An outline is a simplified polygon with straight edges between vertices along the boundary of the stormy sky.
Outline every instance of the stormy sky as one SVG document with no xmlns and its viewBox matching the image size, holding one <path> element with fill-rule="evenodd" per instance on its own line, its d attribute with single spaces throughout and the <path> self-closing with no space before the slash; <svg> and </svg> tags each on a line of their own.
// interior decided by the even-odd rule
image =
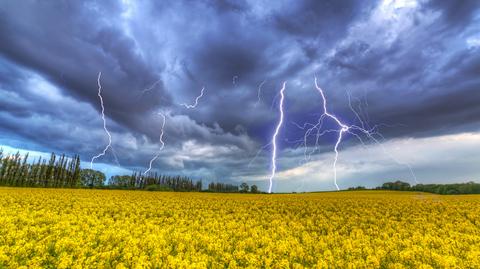
<svg viewBox="0 0 480 269">
<path fill-rule="evenodd" d="M 379 1 L 337 0 L 327 1 L 305 0 L 264 1 L 260 0 L 146 1 L 6 1 L 0 5 L 0 145 L 7 151 L 26 150 L 42 154 L 52 152 L 81 155 L 83 167 L 88 168 L 92 157 L 102 152 L 109 141 L 103 127 L 97 81 L 100 72 L 107 127 L 112 136 L 112 148 L 94 163 L 94 168 L 111 175 L 146 170 L 150 159 L 158 153 L 162 113 L 166 116 L 164 139 L 165 147 L 154 164 L 152 170 L 167 174 L 189 176 L 196 179 L 234 183 L 247 182 L 266 190 L 271 166 L 271 138 L 279 118 L 279 91 L 285 81 L 285 118 L 278 137 L 278 172 L 274 180 L 274 191 L 334 190 L 333 177 L 334 146 L 338 135 L 338 128 L 332 120 L 325 119 L 321 128 L 328 131 L 319 138 L 316 130 L 305 136 L 307 130 L 318 121 L 323 112 L 323 101 L 314 83 L 315 76 L 328 101 L 327 108 L 343 122 L 373 131 L 371 135 L 345 134 L 340 146 L 337 166 L 338 184 L 341 188 L 359 185 L 374 187 L 388 180 L 427 183 L 480 181 L 480 21 L 480 0 L 452 1 L 391 0 Z M 203 87 L 205 91 L 196 108 L 188 109 L 180 104 L 193 104 Z"/>
</svg>

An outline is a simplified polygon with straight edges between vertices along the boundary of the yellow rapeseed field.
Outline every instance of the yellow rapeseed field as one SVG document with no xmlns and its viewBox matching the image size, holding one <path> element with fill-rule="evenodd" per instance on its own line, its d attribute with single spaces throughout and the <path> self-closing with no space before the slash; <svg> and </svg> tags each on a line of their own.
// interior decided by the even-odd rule
<svg viewBox="0 0 480 269">
<path fill-rule="evenodd" d="M 236 268 L 240 267 L 265 268 L 480 268 L 480 195 L 446 196 L 401 192 L 367 191 L 330 193 L 266 195 L 146 192 L 134 191 L 0 188 L 0 268 L 42 267 L 57 268 Z"/>
</svg>

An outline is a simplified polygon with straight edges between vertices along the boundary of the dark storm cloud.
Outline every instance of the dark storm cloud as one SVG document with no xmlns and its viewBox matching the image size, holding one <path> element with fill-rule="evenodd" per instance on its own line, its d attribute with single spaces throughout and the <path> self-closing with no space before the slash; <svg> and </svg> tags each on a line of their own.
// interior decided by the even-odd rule
<svg viewBox="0 0 480 269">
<path fill-rule="evenodd" d="M 332 44 L 343 36 L 351 23 L 370 7 L 368 3 L 356 1 L 344 2 L 332 1 L 331 3 L 319 4 L 312 2 L 287 1 L 282 4 L 265 3 L 261 12 L 257 12 L 251 5 L 245 3 L 234 9 L 224 10 L 223 4 L 217 5 L 208 2 L 178 2 L 173 5 L 175 9 L 160 2 L 161 7 L 151 12 L 149 19 L 163 25 L 165 21 L 174 21 L 172 27 L 179 29 L 170 39 L 169 33 L 163 33 L 168 41 L 175 49 L 172 53 L 182 64 L 186 80 L 182 82 L 182 91 L 206 86 L 205 102 L 209 103 L 208 107 L 200 108 L 190 116 L 199 121 L 210 123 L 217 122 L 228 131 L 234 131 L 238 125 L 250 125 L 262 120 L 264 124 L 273 120 L 271 111 L 267 109 L 259 109 L 251 113 L 246 108 L 252 106 L 256 99 L 258 85 L 265 80 L 269 82 L 262 95 L 268 108 L 283 80 L 293 77 L 304 69 L 308 64 L 312 55 L 306 55 L 305 50 L 308 45 L 313 51 L 325 47 L 327 42 Z M 296 29 L 286 29 L 279 25 L 279 20 L 284 20 L 284 25 L 294 23 L 295 20 L 302 20 L 303 16 L 298 15 L 307 11 L 310 15 L 302 22 L 306 26 Z M 175 21 L 178 10 L 182 10 L 182 14 L 190 19 Z M 318 17 L 313 16 L 312 12 L 320 12 Z M 237 83 L 232 83 L 235 76 Z"/>
<path fill-rule="evenodd" d="M 337 78 L 341 83 L 331 83 L 330 91 L 345 92 L 345 88 L 350 89 L 362 96 L 360 89 L 367 89 L 370 119 L 374 123 L 402 123 L 404 127 L 391 129 L 387 128 L 382 131 L 390 137 L 401 136 L 428 136 L 465 131 L 479 130 L 474 124 L 480 122 L 479 110 L 480 66 L 479 47 L 469 48 L 458 34 L 454 28 L 458 24 L 467 25 L 471 19 L 472 14 L 479 14 L 472 3 L 468 12 L 460 5 L 457 12 L 465 12 L 462 21 L 458 17 L 454 24 L 450 23 L 448 12 L 453 12 L 449 9 L 443 9 L 439 19 L 435 23 L 417 26 L 418 28 L 400 35 L 389 44 L 373 45 L 363 40 L 357 40 L 338 46 L 334 54 L 326 59 L 330 78 Z M 345 94 L 339 94 L 335 98 L 345 104 L 337 109 L 340 114 L 353 116 L 346 104 Z M 418 38 L 429 33 L 436 33 L 428 39 Z M 475 24 L 465 28 L 465 32 L 479 26 Z M 453 27 L 451 31 L 438 31 L 449 27 Z M 378 40 L 370 40 L 375 44 Z"/>
<path fill-rule="evenodd" d="M 480 6 L 480 2 L 475 0 L 465 0 L 461 1 L 447 0 L 429 0 L 424 6 L 428 9 L 432 9 L 441 12 L 442 16 L 446 21 L 447 28 L 451 28 L 462 27 L 469 23 L 473 18 Z"/>
<path fill-rule="evenodd" d="M 348 29 L 352 22 L 371 10 L 375 5 L 377 1 L 356 1 L 352 0 L 338 1 L 321 1 L 309 0 L 299 2 L 298 5 L 287 6 L 280 12 L 273 14 L 273 20 L 274 24 L 277 29 L 292 36 L 301 48 L 305 56 L 311 60 L 315 60 L 323 50 L 327 49 L 338 41 L 338 39 L 343 37 Z"/>
<path fill-rule="evenodd" d="M 259 148 L 267 143 L 277 119 L 275 104 L 282 82 L 287 80 L 286 105 L 286 130 L 282 134 L 282 147 L 287 151 L 297 146 L 303 131 L 291 123 L 314 122 L 320 112 L 320 97 L 313 87 L 313 75 L 316 74 L 329 99 L 329 108 L 348 122 L 355 122 L 354 113 L 349 109 L 345 91 L 351 92 L 356 109 L 359 103 L 370 123 L 405 124 L 400 127 L 381 129 L 388 138 L 427 136 L 475 130 L 479 121 L 480 55 L 478 46 L 466 45 L 466 40 L 478 31 L 479 1 L 420 1 L 417 8 L 401 7 L 388 11 L 377 8 L 383 1 L 252 1 L 206 0 L 202 1 L 141 1 L 30 2 L 7 1 L 0 8 L 0 126 L 2 141 L 15 138 L 45 150 L 80 152 L 84 161 L 100 151 L 106 140 L 99 114 L 100 108 L 97 93 L 97 73 L 102 70 L 102 85 L 108 125 L 113 134 L 114 147 L 122 165 L 140 170 L 157 150 L 161 119 L 157 113 L 160 109 L 167 114 L 165 154 L 157 162 L 163 171 L 177 171 L 202 177 L 235 178 L 255 176 L 268 169 L 268 159 L 263 155 L 249 167 L 248 164 Z M 178 105 L 193 101 L 204 85 L 206 89 L 197 109 L 186 109 Z M 299 162 L 296 150 L 281 167 L 294 168 Z M 103 161 L 114 163 L 110 153 Z"/>
<path fill-rule="evenodd" d="M 0 51 L 7 58 L 21 65 L 42 75 L 74 97 L 92 103 L 98 103 L 96 80 L 97 72 L 103 71 L 102 85 L 105 89 L 104 94 L 109 101 L 110 110 L 106 112 L 116 121 L 135 127 L 128 115 L 134 114 L 139 115 L 149 111 L 159 103 L 158 97 L 152 96 L 148 99 L 141 99 L 141 103 L 133 106 L 131 101 L 135 100 L 140 90 L 148 84 L 158 79 L 145 61 L 136 51 L 134 40 L 126 36 L 121 29 L 115 28 L 115 15 L 122 9 L 114 2 L 102 2 L 102 6 L 92 3 L 47 2 L 23 3 L 10 2 L 3 6 L 0 27 L 1 42 Z M 107 24 L 104 20 L 105 16 L 112 16 L 113 20 Z"/>
<path fill-rule="evenodd" d="M 220 12 L 244 12 L 248 10 L 249 9 L 249 5 L 246 1 L 242 0 L 237 0 L 239 1 L 233 0 L 209 0 L 211 1 L 206 1 L 207 5 L 211 5 Z"/>
<path fill-rule="evenodd" d="M 281 11 L 273 15 L 274 24 L 277 28 L 294 36 L 303 37 L 321 37 L 323 41 L 335 40 L 346 31 L 350 23 L 368 7 L 372 7 L 376 1 L 364 1 L 346 0 L 338 1 L 332 0 L 322 1 L 308 0 L 306 1 L 300 1 L 296 4 L 289 5 L 285 5 Z"/>
</svg>

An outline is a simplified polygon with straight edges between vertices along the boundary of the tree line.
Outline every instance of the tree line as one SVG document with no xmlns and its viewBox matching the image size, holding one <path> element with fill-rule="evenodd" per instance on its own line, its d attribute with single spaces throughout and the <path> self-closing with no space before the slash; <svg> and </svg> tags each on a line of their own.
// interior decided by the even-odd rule
<svg viewBox="0 0 480 269">
<path fill-rule="evenodd" d="M 3 149 L 0 149 L 0 186 L 25 187 L 71 188 L 95 188 L 128 189 L 159 191 L 189 191 L 198 192 L 202 191 L 215 192 L 248 192 L 257 193 L 258 189 L 256 185 L 248 186 L 245 182 L 239 186 L 231 184 L 213 182 L 209 184 L 207 189 L 203 190 L 202 180 L 195 181 L 188 177 L 182 176 L 161 175 L 156 172 L 152 173 L 144 174 L 140 172 L 134 172 L 130 175 L 118 175 L 112 176 L 107 182 L 105 174 L 99 171 L 91 169 L 81 169 L 80 164 L 80 155 L 75 155 L 70 158 L 63 154 L 59 156 L 52 152 L 49 158 L 39 157 L 32 160 L 29 159 L 29 153 L 22 155 L 18 152 L 15 154 L 4 155 Z"/>
<path fill-rule="evenodd" d="M 222 183 L 218 182 L 217 183 L 213 182 L 208 185 L 208 187 L 207 191 L 212 192 L 233 193 L 238 193 L 236 192 L 243 193 L 259 193 L 258 187 L 256 185 L 252 185 L 250 188 L 247 183 L 243 182 L 240 186 L 226 183 Z"/>
<path fill-rule="evenodd" d="M 480 194 L 480 184 L 471 181 L 466 183 L 439 184 L 418 184 L 411 186 L 409 183 L 401 181 L 396 181 L 394 182 L 386 182 L 381 186 L 376 188 L 379 189 L 391 190 L 406 191 L 417 191 L 433 193 L 440 194 Z"/>
<path fill-rule="evenodd" d="M 468 182 L 466 183 L 443 184 L 418 184 L 412 187 L 412 190 L 419 191 L 435 193 L 440 194 L 480 194 L 480 184 L 472 182 Z"/>
<path fill-rule="evenodd" d="M 179 176 L 161 175 L 157 173 L 150 173 L 146 175 L 138 172 L 135 172 L 130 175 L 116 175 L 111 177 L 107 185 L 111 188 L 136 189 L 154 190 L 169 191 L 202 191 L 202 180 L 194 181 L 187 177 L 183 176 Z"/>
<path fill-rule="evenodd" d="M 136 189 L 162 190 L 181 191 L 202 191 L 202 184 L 201 180 L 196 182 L 186 177 L 159 175 L 156 173 L 145 175 L 136 172 L 131 175 L 125 176 L 113 176 L 107 183 L 104 173 L 90 169 L 81 169 L 79 155 L 69 158 L 64 154 L 58 156 L 52 152 L 49 159 L 39 157 L 30 162 L 28 153 L 22 156 L 18 151 L 16 154 L 4 155 L 3 149 L 0 149 L 0 186 L 25 187 L 73 188 L 85 187 L 96 188 L 113 188 Z"/>
<path fill-rule="evenodd" d="M 9 155 L 4 155 L 3 150 L 0 148 L 0 186 L 7 186 L 30 187 L 49 187 L 53 188 L 72 187 L 77 187 L 83 184 L 81 180 L 80 157 L 76 155 L 70 159 L 64 155 L 58 156 L 52 153 L 49 159 L 39 157 L 31 162 L 28 161 L 29 157 L 28 153 L 22 156 L 18 153 Z"/>
<path fill-rule="evenodd" d="M 86 187 L 95 188 L 137 189 L 144 190 L 171 191 L 200 191 L 234 193 L 259 193 L 258 187 L 254 184 L 250 187 L 244 182 L 240 186 L 226 183 L 215 182 L 209 183 L 206 190 L 202 189 L 202 180 L 194 181 L 188 177 L 164 175 L 156 173 L 145 174 L 136 171 L 130 175 L 114 175 L 107 182 L 105 176 L 102 172 L 90 169 L 80 169 L 80 155 L 75 155 L 70 158 L 63 154 L 59 156 L 52 152 L 49 158 L 39 157 L 30 162 L 28 153 L 21 155 L 20 153 L 5 155 L 2 149 L 0 149 L 0 186 L 29 187 L 70 188 Z M 445 184 L 419 184 L 411 186 L 408 182 L 396 181 L 394 182 L 386 182 L 375 189 L 406 191 L 419 191 L 440 194 L 480 194 L 480 184 L 473 182 Z M 349 188 L 349 190 L 362 190 L 367 188 L 361 186 Z"/>
<path fill-rule="evenodd" d="M 210 184 L 209 182 L 208 189 L 206 189 L 210 192 L 220 192 L 227 193 L 234 192 L 232 193 L 239 192 L 239 186 L 237 185 L 235 185 L 223 183 L 217 182 L 219 183 L 212 182 Z"/>
<path fill-rule="evenodd" d="M 196 181 L 184 176 L 177 176 L 161 175 L 156 173 L 152 173 L 145 175 L 142 173 L 135 172 L 130 175 L 118 175 L 112 176 L 108 182 L 107 188 L 134 189 L 142 189 L 154 191 L 189 191 L 198 192 L 202 191 L 207 192 L 236 193 L 259 193 L 258 187 L 253 184 L 250 188 L 247 183 L 242 183 L 240 186 L 232 184 L 217 182 L 212 182 L 208 184 L 207 189 L 202 189 L 202 180 Z"/>
</svg>

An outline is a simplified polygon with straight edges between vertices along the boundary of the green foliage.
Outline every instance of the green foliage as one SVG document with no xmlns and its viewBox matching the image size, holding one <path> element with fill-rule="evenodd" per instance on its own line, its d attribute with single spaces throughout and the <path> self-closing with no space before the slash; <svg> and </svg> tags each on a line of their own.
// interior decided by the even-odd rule
<svg viewBox="0 0 480 269">
<path fill-rule="evenodd" d="M 383 184 L 381 188 L 383 189 L 392 190 L 398 190 L 403 191 L 410 190 L 410 184 L 405 182 L 399 181 L 398 180 L 394 182 L 387 182 Z"/>
<path fill-rule="evenodd" d="M 132 189 L 145 189 L 161 191 L 202 191 L 202 184 L 201 180 L 199 181 L 193 182 L 193 180 L 187 177 L 160 175 L 156 173 L 152 173 L 145 175 L 142 173 L 136 173 L 136 172 L 131 175 L 117 175 L 111 177 L 108 183 L 109 187 L 113 188 Z"/>
<path fill-rule="evenodd" d="M 215 183 L 213 182 L 208 185 L 208 192 L 219 192 L 230 193 L 239 192 L 239 187 L 235 185 L 222 183 Z"/>
<path fill-rule="evenodd" d="M 243 182 L 240 186 L 240 192 L 247 193 L 249 191 L 249 187 L 247 183 Z"/>
<path fill-rule="evenodd" d="M 64 155 L 58 156 L 52 153 L 49 159 L 39 158 L 30 162 L 28 160 L 28 153 L 22 157 L 18 151 L 16 154 L 5 156 L 3 149 L 0 149 L 0 186 L 31 187 L 47 187 L 51 188 L 72 187 L 107 188 L 114 189 L 145 189 L 161 191 L 202 191 L 202 180 L 194 182 L 190 179 L 186 177 L 174 176 L 169 176 L 153 174 L 146 175 L 134 173 L 132 175 L 114 176 L 110 178 L 107 186 L 105 186 L 105 176 L 102 172 L 90 169 L 80 169 L 80 158 L 77 154 L 72 158 L 68 158 Z"/>
<path fill-rule="evenodd" d="M 405 182 L 399 181 L 394 182 L 387 182 L 377 189 L 397 190 L 404 191 L 419 191 L 440 194 L 480 194 L 480 184 L 472 182 L 463 183 L 445 184 L 419 184 L 412 186 Z"/>
<path fill-rule="evenodd" d="M 104 185 L 105 183 L 105 178 L 106 180 L 105 174 L 99 171 L 94 170 L 90 169 L 82 169 L 80 173 L 81 182 L 82 186 L 87 187 L 100 187 Z"/>
<path fill-rule="evenodd" d="M 48 187 L 52 188 L 69 187 L 77 187 L 80 183 L 80 159 L 78 155 L 76 155 L 72 158 L 67 158 L 64 154 L 59 157 L 52 153 L 48 162 L 47 160 L 40 157 L 36 160 L 29 162 L 29 154 L 27 153 L 22 157 L 18 151 L 16 154 L 5 156 L 0 148 L 0 185 L 5 186 L 30 187 Z"/>
<path fill-rule="evenodd" d="M 417 184 L 410 189 L 417 191 L 421 191 L 434 193 L 441 194 L 480 194 L 480 184 L 472 182 L 465 183 L 445 184 Z"/>
<path fill-rule="evenodd" d="M 251 193 L 258 193 L 258 187 L 256 185 L 252 185 L 250 189 Z"/>
<path fill-rule="evenodd" d="M 153 184 L 155 185 L 149 185 L 145 187 L 145 190 L 150 191 L 173 191 L 173 189 L 167 186 L 161 185 L 157 185 Z"/>
<path fill-rule="evenodd" d="M 348 190 L 366 190 L 366 187 L 362 186 L 359 186 L 355 187 L 349 187 Z"/>
<path fill-rule="evenodd" d="M 114 186 L 122 188 L 125 188 L 134 187 L 132 183 L 132 176 L 130 175 L 115 175 L 110 178 L 108 184 L 110 186 Z"/>
</svg>

